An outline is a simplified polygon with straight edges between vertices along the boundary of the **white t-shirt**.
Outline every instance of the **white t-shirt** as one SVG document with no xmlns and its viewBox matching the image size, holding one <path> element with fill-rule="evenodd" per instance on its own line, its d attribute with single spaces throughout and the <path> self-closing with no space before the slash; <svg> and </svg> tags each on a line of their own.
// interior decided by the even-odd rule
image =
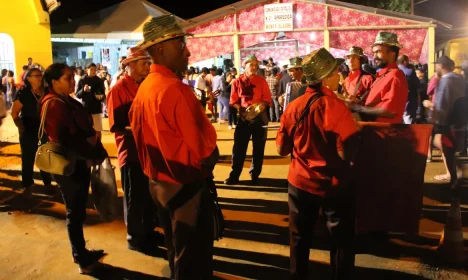
<svg viewBox="0 0 468 280">
<path fill-rule="evenodd" d="M 194 88 L 195 86 L 195 90 L 197 94 L 197 95 L 201 97 L 202 96 L 202 92 L 199 90 L 206 90 L 207 88 L 207 86 L 204 78 L 200 75 L 199 75 L 196 80 L 195 83 Z"/>
</svg>

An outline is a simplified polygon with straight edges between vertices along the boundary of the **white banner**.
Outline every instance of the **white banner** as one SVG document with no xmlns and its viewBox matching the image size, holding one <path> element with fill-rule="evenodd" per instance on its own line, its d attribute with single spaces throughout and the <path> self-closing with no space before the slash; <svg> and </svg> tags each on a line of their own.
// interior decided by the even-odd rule
<svg viewBox="0 0 468 280">
<path fill-rule="evenodd" d="M 264 27 L 265 32 L 291 31 L 293 30 L 293 3 L 286 3 L 284 4 L 272 4 L 264 6 L 264 15 L 265 29 Z"/>
</svg>

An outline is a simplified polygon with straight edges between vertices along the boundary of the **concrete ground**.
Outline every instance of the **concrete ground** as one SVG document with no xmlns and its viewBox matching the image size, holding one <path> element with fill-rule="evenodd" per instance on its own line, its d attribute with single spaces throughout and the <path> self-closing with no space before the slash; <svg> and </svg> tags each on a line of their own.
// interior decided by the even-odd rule
<svg viewBox="0 0 468 280">
<path fill-rule="evenodd" d="M 9 117 L 0 130 L 2 144 L 0 150 L 0 279 L 167 279 L 170 270 L 164 258 L 147 256 L 127 249 L 125 226 L 122 219 L 107 224 L 100 220 L 90 201 L 85 229 L 85 236 L 88 248 L 102 248 L 109 254 L 101 261 L 107 266 L 95 277 L 78 275 L 77 266 L 72 261 L 64 220 L 64 204 L 59 196 L 51 197 L 42 195 L 42 184 L 38 179 L 33 199 L 25 199 L 20 195 L 20 179 L 21 161 L 17 133 L 12 121 Z M 216 125 L 222 157 L 215 170 L 215 180 L 219 182 L 219 199 L 226 221 L 226 236 L 215 244 L 215 275 L 220 279 L 288 279 L 289 260 L 286 177 L 290 159 L 277 156 L 274 140 L 277 131 L 269 131 L 263 172 L 258 186 L 249 186 L 247 180 L 237 186 L 226 186 L 221 183 L 229 174 L 233 132 L 224 125 Z M 435 250 L 446 220 L 450 199 L 448 193 L 440 189 L 441 185 L 430 178 L 444 171 L 439 156 L 436 162 L 428 164 L 425 178 L 423 216 L 421 220 L 419 236 L 392 235 L 389 242 L 370 241 L 365 238 L 359 239 L 356 260 L 356 279 L 468 279 L 467 266 L 449 268 Z M 310 255 L 310 279 L 330 279 L 329 255 L 323 228 L 317 226 L 317 237 Z M 102 139 L 116 166 L 116 149 L 113 137 L 107 130 Z M 462 203 L 463 229 L 468 239 L 468 197 L 463 187 Z M 250 163 L 246 161 L 241 180 L 249 179 L 248 170 Z M 120 179 L 120 173 L 116 168 L 116 178 Z M 122 196 L 119 179 L 119 195 Z M 165 256 L 162 248 L 159 256 Z"/>
</svg>

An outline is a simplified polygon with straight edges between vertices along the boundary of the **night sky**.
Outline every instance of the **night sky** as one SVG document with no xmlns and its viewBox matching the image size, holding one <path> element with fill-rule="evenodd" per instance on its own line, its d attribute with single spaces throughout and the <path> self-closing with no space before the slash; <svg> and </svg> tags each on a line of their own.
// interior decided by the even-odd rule
<svg viewBox="0 0 468 280">
<path fill-rule="evenodd" d="M 416 14 L 444 21 L 457 27 L 468 26 L 468 0 L 429 0 L 415 7 Z M 189 19 L 203 14 L 221 7 L 237 2 L 237 0 L 205 0 L 188 2 L 187 0 L 146 0 L 184 19 Z M 75 19 L 85 15 L 113 5 L 124 0 L 59 0 L 63 5 L 51 14 L 51 20 L 52 24 L 66 23 L 68 18 Z M 417 2 L 422 0 L 414 0 Z"/>
<path fill-rule="evenodd" d="M 237 2 L 236 0 L 213 0 L 191 1 L 183 0 L 185 1 L 177 0 L 146 0 L 184 19 L 189 19 L 203 14 L 221 7 Z M 52 24 L 66 23 L 68 18 L 75 19 L 85 15 L 113 5 L 123 1 L 121 0 L 61 0 L 62 5 L 50 15 Z M 183 4 L 185 3 L 191 3 L 189 4 Z"/>
</svg>

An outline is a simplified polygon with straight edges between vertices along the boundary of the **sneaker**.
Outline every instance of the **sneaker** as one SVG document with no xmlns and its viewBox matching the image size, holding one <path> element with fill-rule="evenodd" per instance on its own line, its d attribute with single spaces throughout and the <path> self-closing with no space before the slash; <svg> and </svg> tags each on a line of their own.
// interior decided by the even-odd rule
<svg viewBox="0 0 468 280">
<path fill-rule="evenodd" d="M 258 176 L 251 176 L 251 184 L 252 186 L 256 186 L 258 183 Z"/>
<path fill-rule="evenodd" d="M 34 184 L 32 184 L 32 185 L 28 187 L 24 187 L 22 192 L 21 195 L 23 198 L 27 199 L 31 199 L 33 196 L 32 190 L 32 186 L 34 186 Z"/>
<path fill-rule="evenodd" d="M 84 275 L 88 275 L 93 273 L 98 265 L 98 262 L 96 261 L 93 262 L 85 265 L 79 265 L 79 273 Z"/>
<path fill-rule="evenodd" d="M 239 179 L 233 178 L 234 177 L 231 177 L 227 178 L 224 182 L 224 184 L 229 185 L 234 185 L 239 183 Z"/>
<path fill-rule="evenodd" d="M 53 196 L 57 195 L 57 191 L 56 187 L 55 187 L 51 184 L 45 184 L 42 192 L 43 193 L 50 196 Z"/>
<path fill-rule="evenodd" d="M 230 125 L 228 125 L 228 129 L 231 130 L 232 130 L 232 126 Z"/>
<path fill-rule="evenodd" d="M 92 260 L 98 261 L 100 259 L 105 255 L 104 250 L 87 250 L 86 248 L 85 258 Z M 77 259 L 74 256 L 73 259 L 74 263 L 78 263 Z"/>
</svg>

